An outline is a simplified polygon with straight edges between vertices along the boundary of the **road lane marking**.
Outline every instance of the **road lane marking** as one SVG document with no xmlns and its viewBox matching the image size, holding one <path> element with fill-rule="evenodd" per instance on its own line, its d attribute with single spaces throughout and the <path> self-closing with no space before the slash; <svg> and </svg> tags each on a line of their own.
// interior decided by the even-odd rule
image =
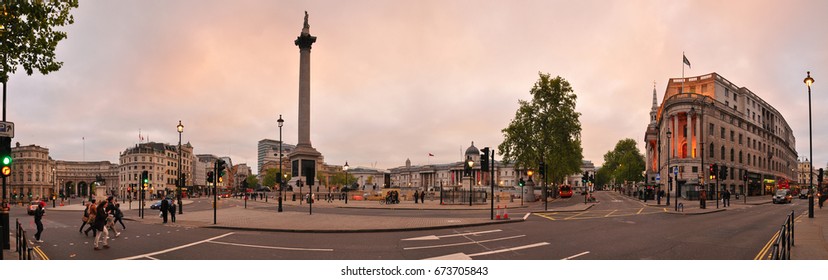
<svg viewBox="0 0 828 280">
<path fill-rule="evenodd" d="M 619 210 L 613 210 L 613 211 L 604 216 L 605 217 L 609 217 L 614 213 L 618 211 Z"/>
<path fill-rule="evenodd" d="M 584 211 L 582 212 L 577 214 L 566 218 L 563 220 L 569 220 L 573 218 L 577 217 L 586 213 L 588 213 L 588 211 Z"/>
<path fill-rule="evenodd" d="M 643 207 L 635 214 L 637 215 L 641 213 L 644 209 Z"/>
<path fill-rule="evenodd" d="M 526 213 L 524 217 L 523 218 L 524 221 L 528 219 L 527 218 L 533 213 L 529 212 L 531 213 Z"/>
<path fill-rule="evenodd" d="M 271 246 L 253 245 L 245 244 L 233 243 L 214 241 L 208 241 L 208 243 L 218 244 L 223 245 L 246 247 L 266 249 L 284 250 L 299 251 L 319 251 L 330 252 L 335 251 L 332 249 L 323 249 L 305 248 L 301 248 L 279 247 Z"/>
<path fill-rule="evenodd" d="M 590 251 L 586 251 L 581 253 L 562 259 L 563 260 L 569 260 L 585 255 L 590 253 Z"/>
<path fill-rule="evenodd" d="M 537 247 L 541 246 L 550 245 L 546 242 L 542 242 L 523 246 L 516 247 L 503 249 L 494 251 L 490 251 L 472 254 L 458 253 L 440 256 L 424 259 L 427 260 L 472 260 L 472 257 L 494 254 L 506 252 L 511 252 L 519 250 Z"/>
<path fill-rule="evenodd" d="M 123 258 L 117 260 L 132 260 L 142 258 L 148 258 L 151 256 L 170 252 L 197 245 L 200 244 L 212 241 L 213 240 L 223 238 L 230 235 L 234 234 L 234 232 L 230 232 L 225 234 L 210 238 L 204 240 L 191 243 L 163 250 L 150 253 Z"/>
<path fill-rule="evenodd" d="M 777 231 L 765 245 L 756 256 L 753 260 L 761 260 L 762 258 L 768 251 L 779 235 L 779 231 Z"/>
<path fill-rule="evenodd" d="M 488 233 L 499 232 L 503 230 L 498 229 L 496 230 L 492 230 L 476 232 L 472 232 L 456 234 L 446 235 L 436 236 L 434 235 L 417 237 L 405 239 L 401 239 L 404 241 L 409 241 L 430 240 L 438 240 L 441 238 L 445 238 L 462 236 L 469 235 L 475 235 Z"/>
<path fill-rule="evenodd" d="M 405 250 L 411 250 L 424 249 L 437 248 L 446 247 L 459 246 L 477 244 L 481 243 L 492 242 L 511 239 L 523 237 L 527 235 L 519 235 L 515 236 L 499 238 L 486 240 L 456 243 L 446 244 L 427 246 L 414 247 L 410 247 L 402 248 Z"/>
</svg>

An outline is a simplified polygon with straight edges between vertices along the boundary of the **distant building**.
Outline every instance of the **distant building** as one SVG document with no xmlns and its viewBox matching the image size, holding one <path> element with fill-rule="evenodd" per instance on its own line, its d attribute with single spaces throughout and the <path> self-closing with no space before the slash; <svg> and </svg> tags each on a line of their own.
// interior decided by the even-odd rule
<svg viewBox="0 0 828 280">
<path fill-rule="evenodd" d="M 119 159 L 120 165 L 119 176 L 120 182 L 119 191 L 131 192 L 132 197 L 137 197 L 141 173 L 147 170 L 149 174 L 149 184 L 146 195 L 157 195 L 161 196 L 172 195 L 177 187 L 177 182 L 180 176 L 178 172 L 179 157 L 178 144 L 174 145 L 152 142 L 138 144 L 122 152 Z M 193 176 L 195 158 L 193 154 L 193 147 L 188 143 L 181 146 L 181 172 L 186 176 L 185 188 L 193 185 Z"/>
<path fill-rule="evenodd" d="M 279 140 L 263 139 L 258 142 L 258 149 L 257 174 L 262 174 L 266 167 L 268 162 L 275 162 L 278 167 L 280 143 Z M 285 143 L 282 143 L 282 147 L 283 160 L 286 160 L 288 154 L 294 151 L 297 146 Z"/>
</svg>

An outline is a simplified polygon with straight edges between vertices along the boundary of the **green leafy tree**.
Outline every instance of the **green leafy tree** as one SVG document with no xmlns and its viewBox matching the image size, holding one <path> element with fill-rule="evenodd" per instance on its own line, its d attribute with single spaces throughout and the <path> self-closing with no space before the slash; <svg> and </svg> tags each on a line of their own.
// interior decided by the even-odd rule
<svg viewBox="0 0 828 280">
<path fill-rule="evenodd" d="M 596 186 L 602 186 L 607 185 L 612 183 L 612 177 L 611 170 L 608 169 L 610 168 L 601 167 L 597 169 L 595 176 L 595 182 Z"/>
<path fill-rule="evenodd" d="M 256 189 L 254 188 L 256 188 L 260 185 L 259 184 L 257 176 L 253 175 L 249 175 L 246 179 L 246 180 L 248 187 Z"/>
<path fill-rule="evenodd" d="M 619 141 L 613 150 L 608 152 L 604 156 L 605 163 L 602 167 L 617 183 L 644 181 L 643 173 L 645 169 L 645 162 L 644 157 L 639 151 L 635 140 L 627 138 Z"/>
<path fill-rule="evenodd" d="M 74 23 L 74 18 L 70 13 L 70 9 L 78 7 L 78 0 L 54 1 L 4 1 L 0 13 L 0 53 L 2 53 L 2 69 L 0 73 L 0 80 L 4 85 L 4 94 L 10 74 L 16 73 L 18 66 L 22 66 L 28 75 L 32 75 L 35 69 L 44 75 L 60 69 L 64 63 L 56 60 L 55 50 L 59 42 L 67 37 L 67 33 L 54 28 Z"/>
<path fill-rule="evenodd" d="M 265 170 L 265 174 L 262 180 L 262 184 L 263 186 L 267 186 L 272 188 L 276 188 L 278 184 L 279 169 L 277 168 L 272 168 Z M 284 178 L 286 182 L 290 180 L 291 178 L 290 174 L 286 173 L 288 178 Z M 287 170 L 282 170 L 285 172 L 290 172 Z"/>
<path fill-rule="evenodd" d="M 582 163 L 582 151 L 580 134 L 581 126 L 579 119 L 580 113 L 575 111 L 575 107 L 577 98 L 568 82 L 559 76 L 551 78 L 549 74 L 539 73 L 539 78 L 530 91 L 532 97 L 531 101 L 519 100 L 520 105 L 515 115 L 509 126 L 502 130 L 505 139 L 499 146 L 504 162 L 514 162 L 516 167 L 525 169 L 530 168 L 537 169 L 541 161 L 547 165 L 547 174 L 551 182 L 561 182 L 569 175 L 579 173 Z"/>
</svg>

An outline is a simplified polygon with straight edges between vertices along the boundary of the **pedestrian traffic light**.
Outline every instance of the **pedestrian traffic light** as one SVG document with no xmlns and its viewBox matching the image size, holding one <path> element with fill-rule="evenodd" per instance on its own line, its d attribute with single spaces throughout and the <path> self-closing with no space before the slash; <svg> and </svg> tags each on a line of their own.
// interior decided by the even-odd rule
<svg viewBox="0 0 828 280">
<path fill-rule="evenodd" d="M 11 137 L 0 137 L 0 161 L 2 164 L 2 170 L 0 170 L 0 174 L 3 178 L 7 177 L 11 175 L 11 165 L 13 160 L 11 156 Z"/>
<path fill-rule="evenodd" d="M 481 150 L 482 154 L 480 159 L 481 169 L 484 172 L 489 171 L 489 154 L 490 150 L 489 147 L 485 147 Z"/>
<path fill-rule="evenodd" d="M 520 178 L 518 182 L 518 185 L 521 187 L 525 186 L 525 180 L 524 182 L 523 178 Z"/>
<path fill-rule="evenodd" d="M 209 171 L 207 174 L 207 182 L 212 183 L 214 182 L 214 175 L 213 171 Z"/>
</svg>

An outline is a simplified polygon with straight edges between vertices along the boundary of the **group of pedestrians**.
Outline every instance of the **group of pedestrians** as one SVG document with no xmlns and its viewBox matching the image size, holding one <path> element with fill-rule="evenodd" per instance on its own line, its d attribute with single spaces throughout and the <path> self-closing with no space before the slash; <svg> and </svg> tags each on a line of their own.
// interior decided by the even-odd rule
<svg viewBox="0 0 828 280">
<path fill-rule="evenodd" d="M 425 193 L 425 191 L 419 192 L 416 189 L 414 195 L 414 201 L 416 205 L 419 202 L 417 201 L 424 203 Z"/>
<path fill-rule="evenodd" d="M 114 201 L 114 197 L 110 196 L 105 200 L 97 202 L 93 199 L 87 202 L 82 219 L 82 224 L 79 231 L 84 233 L 88 236 L 89 231 L 92 231 L 94 236 L 94 250 L 100 250 L 102 243 L 104 249 L 109 248 L 108 242 L 110 230 L 114 232 L 117 238 L 121 233 L 115 226 L 117 221 L 125 231 L 126 227 L 123 221 L 123 214 L 120 209 L 120 204 Z M 90 226 L 84 231 L 85 225 Z"/>
<path fill-rule="evenodd" d="M 163 219 L 163 223 L 166 224 L 168 221 L 168 216 L 169 214 L 169 219 L 173 223 L 175 223 L 176 219 L 175 214 L 176 216 L 176 211 L 177 205 L 175 201 L 176 200 L 168 199 L 163 199 L 161 202 L 159 209 L 160 209 L 160 215 Z"/>
</svg>

